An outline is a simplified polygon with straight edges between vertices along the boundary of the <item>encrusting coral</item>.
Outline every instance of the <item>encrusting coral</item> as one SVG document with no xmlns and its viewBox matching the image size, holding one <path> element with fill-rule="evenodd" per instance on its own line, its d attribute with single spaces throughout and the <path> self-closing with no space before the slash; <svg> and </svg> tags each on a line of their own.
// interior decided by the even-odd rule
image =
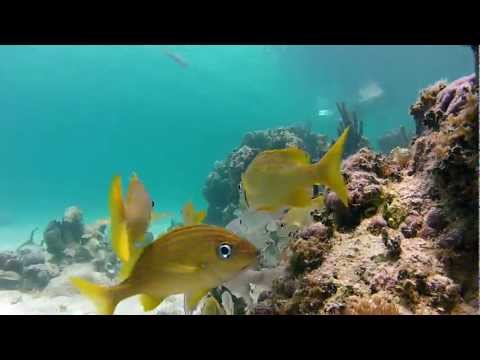
<svg viewBox="0 0 480 360">
<path fill-rule="evenodd" d="M 290 244 L 290 266 L 287 273 L 275 281 L 271 291 L 263 295 L 253 313 L 272 314 L 474 314 L 478 312 L 478 167 L 478 87 L 471 81 L 474 77 L 470 75 L 450 83 L 442 81 L 421 92 L 420 98 L 411 109 L 417 128 L 417 136 L 403 154 L 392 152 L 387 156 L 376 154 L 367 149 L 361 149 L 344 161 L 342 168 L 349 192 L 349 208 L 343 207 L 335 193 L 325 193 L 326 208 L 315 218 L 330 230 L 331 237 L 322 241 L 313 237 L 302 238 L 298 235 Z"/>
</svg>

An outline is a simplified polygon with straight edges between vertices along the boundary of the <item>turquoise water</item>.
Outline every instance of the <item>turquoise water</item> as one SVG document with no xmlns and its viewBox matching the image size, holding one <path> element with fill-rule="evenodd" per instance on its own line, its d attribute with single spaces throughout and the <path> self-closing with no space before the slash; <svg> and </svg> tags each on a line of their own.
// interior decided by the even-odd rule
<svg viewBox="0 0 480 360">
<path fill-rule="evenodd" d="M 61 217 L 66 206 L 77 205 L 84 211 L 87 222 L 108 216 L 107 194 L 113 174 L 122 174 L 124 188 L 132 171 L 137 172 L 155 200 L 157 210 L 179 213 L 183 203 L 192 199 L 197 207 L 207 207 L 202 195 L 202 187 L 216 160 L 222 160 L 237 146 L 247 131 L 288 125 L 303 121 L 311 121 L 314 131 L 335 137 L 338 117 L 334 102 L 343 100 L 357 110 L 364 123 L 364 133 L 375 147 L 379 136 L 402 125 L 414 130 L 414 124 L 407 110 L 415 100 L 420 89 L 442 78 L 452 80 L 474 71 L 471 48 L 463 46 L 0 46 L 0 248 L 10 246 L 24 240 L 34 226 L 44 227 L 49 220 Z M 358 104 L 358 90 L 370 83 L 376 83 L 382 90 L 382 95 L 368 102 Z M 163 51 L 175 52 L 189 63 L 183 68 Z M 331 110 L 334 116 L 318 117 L 318 110 Z"/>
</svg>

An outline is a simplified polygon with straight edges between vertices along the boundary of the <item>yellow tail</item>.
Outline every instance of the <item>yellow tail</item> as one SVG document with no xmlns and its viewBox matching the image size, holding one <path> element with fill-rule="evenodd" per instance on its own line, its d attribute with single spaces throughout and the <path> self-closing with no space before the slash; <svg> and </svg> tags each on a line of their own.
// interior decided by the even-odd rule
<svg viewBox="0 0 480 360">
<path fill-rule="evenodd" d="M 118 302 L 112 295 L 111 289 L 101 286 L 88 282 L 88 281 L 78 277 L 72 277 L 70 280 L 73 286 L 75 286 L 79 290 L 81 294 L 90 299 L 95 305 L 99 314 L 106 315 L 112 315 Z"/>
<path fill-rule="evenodd" d="M 348 206 L 348 192 L 343 177 L 340 172 L 343 152 L 346 141 L 348 137 L 349 129 L 348 127 L 322 158 L 319 162 L 313 165 L 314 175 L 314 182 L 318 182 L 325 185 L 335 192 L 345 206 Z"/>
<path fill-rule="evenodd" d="M 130 250 L 129 239 L 126 226 L 125 217 L 125 211 L 122 198 L 121 181 L 120 176 L 115 176 L 111 186 L 110 196 L 109 201 L 111 217 L 112 246 L 116 254 L 122 262 L 128 262 L 130 255 Z"/>
</svg>

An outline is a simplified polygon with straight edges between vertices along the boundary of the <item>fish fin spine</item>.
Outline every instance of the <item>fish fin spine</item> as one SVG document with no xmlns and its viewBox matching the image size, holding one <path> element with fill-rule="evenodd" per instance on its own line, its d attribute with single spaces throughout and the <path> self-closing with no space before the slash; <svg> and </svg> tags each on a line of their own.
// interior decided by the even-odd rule
<svg viewBox="0 0 480 360">
<path fill-rule="evenodd" d="M 113 296 L 113 292 L 109 288 L 102 286 L 94 284 L 84 279 L 77 277 L 71 277 L 70 280 L 73 286 L 78 289 L 80 293 L 92 301 L 95 305 L 98 313 L 104 315 L 112 315 L 119 301 Z"/>
<path fill-rule="evenodd" d="M 349 128 L 347 128 L 318 163 L 317 163 L 312 166 L 313 172 L 313 181 L 321 183 L 325 185 L 335 192 L 345 206 L 348 206 L 348 191 L 343 177 L 341 173 L 342 156 L 347 139 L 348 138 Z"/>
</svg>

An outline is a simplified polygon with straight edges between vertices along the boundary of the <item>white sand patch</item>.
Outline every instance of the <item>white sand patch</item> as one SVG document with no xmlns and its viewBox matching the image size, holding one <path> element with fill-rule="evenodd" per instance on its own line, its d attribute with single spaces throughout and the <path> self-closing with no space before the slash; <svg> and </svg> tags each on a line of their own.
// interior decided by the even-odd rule
<svg viewBox="0 0 480 360">
<path fill-rule="evenodd" d="M 100 284 L 111 285 L 114 283 L 103 274 L 94 271 L 92 264 L 76 264 L 67 268 L 57 277 L 51 280 L 48 286 L 42 292 L 34 293 L 25 293 L 18 291 L 0 291 L 0 315 L 92 315 L 96 314 L 95 307 L 92 302 L 83 296 L 71 285 L 69 280 L 71 276 L 79 276 L 88 280 Z M 144 312 L 139 301 L 139 296 L 134 296 L 119 303 L 115 311 L 115 315 L 151 315 L 155 314 L 168 315 L 183 315 L 183 295 L 176 295 L 166 298 L 155 310 L 148 312 Z"/>
</svg>

